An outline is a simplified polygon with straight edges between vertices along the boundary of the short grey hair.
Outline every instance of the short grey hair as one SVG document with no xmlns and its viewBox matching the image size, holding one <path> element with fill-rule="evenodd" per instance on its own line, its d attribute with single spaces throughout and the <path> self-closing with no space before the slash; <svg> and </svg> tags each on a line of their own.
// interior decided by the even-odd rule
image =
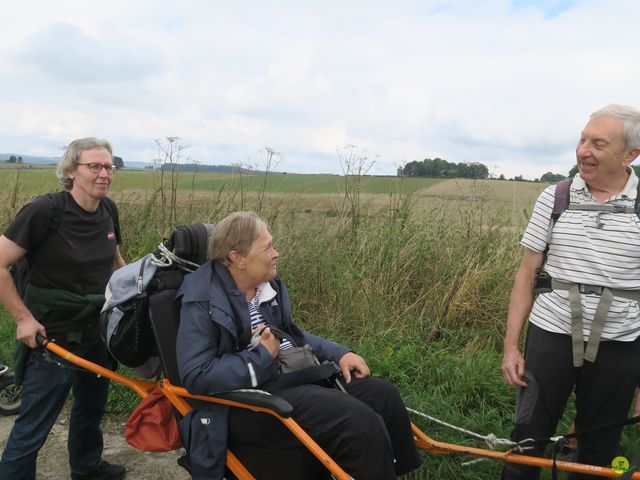
<svg viewBox="0 0 640 480">
<path fill-rule="evenodd" d="M 634 108 L 630 106 L 616 104 L 612 104 L 602 108 L 591 115 L 591 118 L 602 116 L 611 116 L 623 120 L 623 131 L 624 149 L 625 151 L 640 148 L 640 110 Z"/>
<path fill-rule="evenodd" d="M 254 243 L 267 228 L 266 224 L 256 213 L 249 211 L 232 213 L 216 224 L 213 232 L 209 240 L 208 251 L 208 260 L 218 260 L 227 264 L 230 252 L 234 250 L 244 255 L 248 254 Z"/>
<path fill-rule="evenodd" d="M 106 140 L 93 137 L 87 137 L 75 140 L 70 143 L 65 150 L 57 166 L 56 175 L 63 187 L 67 190 L 71 190 L 73 186 L 73 180 L 68 177 L 68 174 L 76 169 L 83 151 L 105 148 L 112 156 L 112 148 L 109 142 Z"/>
</svg>

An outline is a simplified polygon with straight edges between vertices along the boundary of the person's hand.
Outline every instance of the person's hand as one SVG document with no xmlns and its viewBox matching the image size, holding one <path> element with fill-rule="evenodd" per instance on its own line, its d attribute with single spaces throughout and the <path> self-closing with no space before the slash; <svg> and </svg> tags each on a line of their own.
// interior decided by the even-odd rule
<svg viewBox="0 0 640 480">
<path fill-rule="evenodd" d="M 370 376 L 371 374 L 370 370 L 365 360 L 358 355 L 352 352 L 349 352 L 343 355 L 339 361 L 339 365 L 344 379 L 347 384 L 350 383 L 352 373 L 358 378 L 364 378 Z"/>
<path fill-rule="evenodd" d="M 262 331 L 260 335 L 260 342 L 269 352 L 274 360 L 277 356 L 280 348 L 280 341 L 271 331 L 269 327 L 265 327 Z"/>
<path fill-rule="evenodd" d="M 501 370 L 505 381 L 508 384 L 520 387 L 528 387 L 527 383 L 524 381 L 525 365 L 525 360 L 523 354 L 516 348 L 509 349 L 505 348 Z"/>
<path fill-rule="evenodd" d="M 17 340 L 22 342 L 31 348 L 37 347 L 36 336 L 38 333 L 44 337 L 46 337 L 46 331 L 43 325 L 38 322 L 32 315 L 24 318 L 17 322 L 16 336 Z"/>
</svg>

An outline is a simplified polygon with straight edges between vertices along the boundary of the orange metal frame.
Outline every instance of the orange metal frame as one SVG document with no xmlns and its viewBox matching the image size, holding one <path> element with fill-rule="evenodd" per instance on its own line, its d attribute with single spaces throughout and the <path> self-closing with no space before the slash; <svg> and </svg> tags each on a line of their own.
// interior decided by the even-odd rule
<svg viewBox="0 0 640 480">
<path fill-rule="evenodd" d="M 270 409 L 245 404 L 225 399 L 210 396 L 192 395 L 185 388 L 172 385 L 167 379 L 156 382 L 135 379 L 119 374 L 75 355 L 49 340 L 43 340 L 43 346 L 66 360 L 97 374 L 131 388 L 142 398 L 146 397 L 151 390 L 158 386 L 179 412 L 184 415 L 192 409 L 185 399 L 189 398 L 262 412 L 274 416 L 286 426 L 332 474 L 336 480 L 354 480 L 291 418 L 282 417 Z M 412 423 L 413 432 L 417 447 L 432 454 L 461 454 L 501 461 L 552 469 L 553 462 L 549 459 L 518 454 L 509 451 L 502 452 L 447 443 L 433 440 Z M 556 469 L 561 470 L 609 478 L 618 478 L 621 474 L 610 468 L 563 461 L 556 461 Z M 227 451 L 227 466 L 239 480 L 257 480 L 232 453 Z M 640 480 L 640 471 L 630 477 L 634 480 Z"/>
</svg>

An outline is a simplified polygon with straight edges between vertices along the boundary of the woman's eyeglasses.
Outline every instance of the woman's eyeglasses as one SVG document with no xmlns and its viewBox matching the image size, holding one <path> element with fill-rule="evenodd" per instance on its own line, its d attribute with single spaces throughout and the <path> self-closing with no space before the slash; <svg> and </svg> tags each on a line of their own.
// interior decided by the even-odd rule
<svg viewBox="0 0 640 480">
<path fill-rule="evenodd" d="M 103 167 L 108 175 L 112 175 L 116 171 L 116 167 L 113 165 L 106 165 L 96 162 L 89 163 L 79 163 L 76 165 L 86 165 L 92 173 L 96 174 L 100 173 Z"/>
</svg>

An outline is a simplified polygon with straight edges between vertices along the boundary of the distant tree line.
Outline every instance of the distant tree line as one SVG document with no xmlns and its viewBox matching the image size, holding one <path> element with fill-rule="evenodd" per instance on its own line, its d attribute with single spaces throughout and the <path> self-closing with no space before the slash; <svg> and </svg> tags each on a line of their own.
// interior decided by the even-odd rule
<svg viewBox="0 0 640 480">
<path fill-rule="evenodd" d="M 453 178 L 456 177 L 461 178 L 484 179 L 489 178 L 489 170 L 486 165 L 479 162 L 461 163 L 452 163 L 440 158 L 432 159 L 428 158 L 421 161 L 413 161 L 409 162 L 402 167 L 398 168 L 397 174 L 402 176 Z M 556 183 L 565 179 L 565 175 L 560 174 L 549 171 L 533 182 Z M 508 180 L 517 181 L 526 181 L 522 175 L 518 175 Z M 502 173 L 497 180 L 507 180 L 507 179 Z M 577 171 L 577 166 L 568 175 L 573 176 Z"/>
<path fill-rule="evenodd" d="M 455 178 L 453 177 L 465 178 L 484 179 L 489 176 L 489 170 L 486 165 L 479 162 L 463 163 L 453 163 L 439 158 L 431 159 L 427 158 L 422 161 L 413 161 L 409 162 L 402 167 L 398 168 L 398 175 L 405 176 L 428 177 L 434 177 Z"/>
<path fill-rule="evenodd" d="M 23 163 L 23 158 L 20 156 L 11 155 L 7 160 L 4 161 L 7 163 Z"/>
<path fill-rule="evenodd" d="M 540 182 L 549 183 L 556 183 L 561 181 L 565 179 L 566 178 L 564 175 L 560 174 L 555 174 L 549 171 L 544 174 L 540 177 Z"/>
<path fill-rule="evenodd" d="M 557 183 L 563 180 L 568 177 L 560 174 L 553 173 L 549 171 L 544 174 L 539 178 L 532 180 L 525 179 L 522 175 L 518 175 L 508 179 L 502 174 L 499 176 L 498 180 L 504 180 L 525 182 L 544 183 Z"/>
</svg>

